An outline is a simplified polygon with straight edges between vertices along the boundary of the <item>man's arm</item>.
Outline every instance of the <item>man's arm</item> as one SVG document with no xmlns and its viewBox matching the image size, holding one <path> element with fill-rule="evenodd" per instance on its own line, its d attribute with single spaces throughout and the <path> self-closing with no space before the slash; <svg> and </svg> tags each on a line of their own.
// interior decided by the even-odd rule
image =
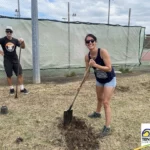
<svg viewBox="0 0 150 150">
<path fill-rule="evenodd" d="M 5 38 L 0 38 L 0 46 L 3 42 L 3 39 Z"/>
<path fill-rule="evenodd" d="M 19 38 L 21 39 L 18 39 L 19 44 L 16 46 L 20 45 L 20 46 L 23 50 L 25 47 L 25 43 L 23 38 Z"/>
<path fill-rule="evenodd" d="M 4 56 L 4 53 L 1 49 L 0 51 L 0 55 Z"/>
<path fill-rule="evenodd" d="M 1 49 L 0 51 L 0 55 L 4 56 L 4 53 Z M 3 42 L 3 38 L 0 38 L 0 46 Z"/>
</svg>

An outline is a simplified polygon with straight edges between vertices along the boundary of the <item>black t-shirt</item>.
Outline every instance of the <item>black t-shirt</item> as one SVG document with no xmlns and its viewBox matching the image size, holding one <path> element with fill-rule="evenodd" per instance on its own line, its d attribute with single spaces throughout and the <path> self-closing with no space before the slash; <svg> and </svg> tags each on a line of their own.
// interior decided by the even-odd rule
<svg viewBox="0 0 150 150">
<path fill-rule="evenodd" d="M 6 58 L 10 60 L 18 59 L 18 57 L 16 51 L 16 46 L 20 47 L 20 43 L 19 43 L 18 39 L 12 38 L 10 41 L 6 36 L 2 38 L 0 38 L 0 44 L 4 52 L 4 58 Z"/>
</svg>

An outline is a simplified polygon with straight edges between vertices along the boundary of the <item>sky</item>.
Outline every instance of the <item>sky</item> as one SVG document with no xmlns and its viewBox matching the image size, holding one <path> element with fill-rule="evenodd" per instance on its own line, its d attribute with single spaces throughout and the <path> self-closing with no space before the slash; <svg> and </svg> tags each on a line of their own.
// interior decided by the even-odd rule
<svg viewBox="0 0 150 150">
<path fill-rule="evenodd" d="M 70 21 L 90 22 L 95 23 L 102 23 L 107 24 L 108 22 L 108 8 L 109 0 L 37 0 L 38 2 L 38 15 L 39 19 L 51 19 L 63 21 L 67 21 L 68 19 L 68 3 L 69 1 L 70 15 Z M 124 25 L 128 25 L 129 15 L 129 10 L 131 7 L 130 26 L 139 26 L 146 27 L 145 33 L 150 35 L 150 0 L 110 0 L 110 16 L 109 23 L 115 25 L 115 24 Z M 18 7 L 18 0 L 0 0 L 0 15 L 11 16 L 15 17 L 17 13 L 15 11 Z M 26 18 L 30 18 L 31 16 L 31 0 L 19 0 L 20 6 L 20 11 L 21 17 Z M 77 15 L 72 15 L 75 14 Z"/>
</svg>

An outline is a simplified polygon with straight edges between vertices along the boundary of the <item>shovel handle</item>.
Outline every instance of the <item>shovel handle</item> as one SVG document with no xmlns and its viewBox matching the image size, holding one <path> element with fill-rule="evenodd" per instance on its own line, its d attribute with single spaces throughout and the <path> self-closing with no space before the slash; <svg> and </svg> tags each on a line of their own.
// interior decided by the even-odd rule
<svg viewBox="0 0 150 150">
<path fill-rule="evenodd" d="M 85 73 L 79 88 L 77 91 L 72 103 L 69 108 L 68 110 L 72 110 L 71 109 L 76 99 L 76 97 L 77 97 L 80 90 L 86 78 L 88 71 L 89 73 L 90 67 L 89 65 Z"/>
<path fill-rule="evenodd" d="M 90 69 L 90 67 L 89 65 L 85 73 L 82 81 L 80 85 L 80 88 L 78 89 L 80 89 L 84 82 L 88 73 Z"/>
</svg>

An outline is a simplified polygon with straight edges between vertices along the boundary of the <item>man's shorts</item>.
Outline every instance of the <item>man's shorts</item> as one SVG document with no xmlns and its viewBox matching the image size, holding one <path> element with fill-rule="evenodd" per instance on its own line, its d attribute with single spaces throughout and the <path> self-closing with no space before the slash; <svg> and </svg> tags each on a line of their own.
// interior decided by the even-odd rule
<svg viewBox="0 0 150 150">
<path fill-rule="evenodd" d="M 18 61 L 14 61 L 14 62 L 10 60 L 6 59 L 4 59 L 4 66 L 7 77 L 11 77 L 13 74 L 13 70 L 16 76 L 18 75 L 18 64 L 19 66 L 19 75 L 23 74 L 22 73 L 22 68 Z"/>
<path fill-rule="evenodd" d="M 109 82 L 105 83 L 101 83 L 96 80 L 96 86 L 100 86 L 104 87 L 108 86 L 106 87 L 116 87 L 116 77 L 115 77 Z"/>
</svg>

